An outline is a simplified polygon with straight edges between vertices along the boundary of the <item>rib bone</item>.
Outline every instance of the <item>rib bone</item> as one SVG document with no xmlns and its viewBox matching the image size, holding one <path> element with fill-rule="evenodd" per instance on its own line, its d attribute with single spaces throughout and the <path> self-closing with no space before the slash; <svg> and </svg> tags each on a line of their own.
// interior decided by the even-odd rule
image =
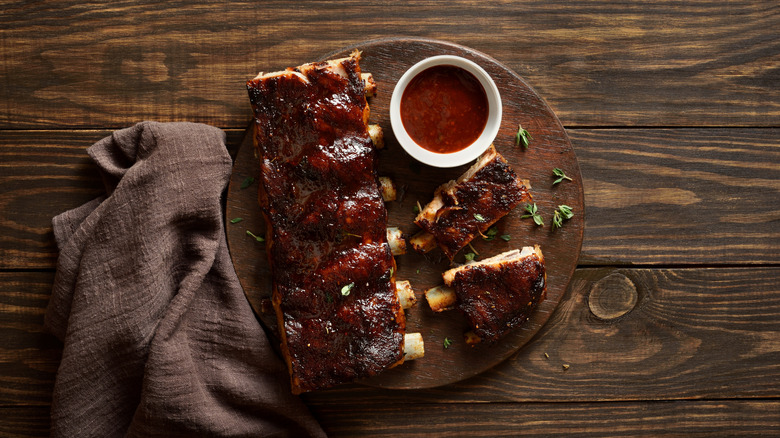
<svg viewBox="0 0 780 438">
<path fill-rule="evenodd" d="M 410 308 L 416 304 L 417 300 L 416 296 L 408 280 L 401 281 L 396 281 L 396 289 L 399 300 L 401 304 L 401 307 L 405 310 Z"/>
<path fill-rule="evenodd" d="M 387 240 L 391 250 L 392 255 L 394 256 L 406 254 L 406 242 L 400 229 L 396 227 L 387 227 Z"/>
<path fill-rule="evenodd" d="M 424 344 L 422 336 L 420 333 L 406 333 L 404 339 L 404 362 L 424 357 Z"/>
<path fill-rule="evenodd" d="M 385 202 L 395 201 L 397 197 L 397 190 L 392 180 L 388 177 L 380 177 L 378 178 L 380 186 L 380 191 Z"/>
<path fill-rule="evenodd" d="M 447 286 L 441 285 L 428 289 L 425 293 L 426 299 L 431 309 L 435 312 L 440 312 L 454 308 L 457 301 L 457 297 L 454 290 Z"/>
</svg>

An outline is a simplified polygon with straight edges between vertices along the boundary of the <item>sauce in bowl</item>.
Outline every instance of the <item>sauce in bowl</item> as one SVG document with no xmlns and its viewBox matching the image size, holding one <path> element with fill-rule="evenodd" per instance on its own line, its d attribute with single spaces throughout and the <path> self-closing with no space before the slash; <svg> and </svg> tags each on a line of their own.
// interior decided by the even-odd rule
<svg viewBox="0 0 780 438">
<path fill-rule="evenodd" d="M 422 71 L 410 81 L 403 93 L 400 105 L 401 118 L 404 128 L 412 139 L 421 147 L 435 153 L 450 153 L 463 150 L 479 138 L 486 126 L 488 119 L 488 99 L 484 88 L 474 75 L 462 68 L 452 65 L 436 65 Z"/>
</svg>

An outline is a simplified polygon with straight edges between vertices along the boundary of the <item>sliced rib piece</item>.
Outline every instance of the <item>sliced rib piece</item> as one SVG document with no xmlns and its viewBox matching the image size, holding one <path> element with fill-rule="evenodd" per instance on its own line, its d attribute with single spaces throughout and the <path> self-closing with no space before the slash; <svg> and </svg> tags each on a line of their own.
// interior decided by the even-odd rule
<svg viewBox="0 0 780 438">
<path fill-rule="evenodd" d="M 419 233 L 412 238 L 410 242 L 415 250 L 425 252 L 433 248 L 430 235 L 450 260 L 478 234 L 486 232 L 488 228 L 522 202 L 530 202 L 529 183 L 520 179 L 504 158 L 492 145 L 483 153 L 474 165 L 458 179 L 447 183 L 436 189 L 433 200 L 425 206 L 415 219 L 415 223 L 423 229 L 423 233 Z"/>
<path fill-rule="evenodd" d="M 402 362 L 404 353 L 405 317 L 396 293 L 395 262 L 387 242 L 387 214 L 377 179 L 377 154 L 367 127 L 369 108 L 365 97 L 367 84 L 373 88 L 373 81 L 364 80 L 359 66 L 359 52 L 347 58 L 310 64 L 259 76 L 247 83 L 255 121 L 255 144 L 261 163 L 259 202 L 268 225 L 266 245 L 273 276 L 273 303 L 279 322 L 283 355 L 288 365 L 294 394 L 309 391 L 372 375 Z"/>
<path fill-rule="evenodd" d="M 538 245 L 534 247 L 524 247 L 522 251 L 515 249 L 481 261 L 467 264 L 447 271 L 443 274 L 444 284 L 451 289 L 438 288 L 432 297 L 435 303 L 452 302 L 452 296 L 447 297 L 447 293 L 453 293 L 457 298 L 457 306 L 466 316 L 476 336 L 483 341 L 494 342 L 511 329 L 524 323 L 546 295 L 546 272 L 544 260 L 541 250 Z"/>
</svg>

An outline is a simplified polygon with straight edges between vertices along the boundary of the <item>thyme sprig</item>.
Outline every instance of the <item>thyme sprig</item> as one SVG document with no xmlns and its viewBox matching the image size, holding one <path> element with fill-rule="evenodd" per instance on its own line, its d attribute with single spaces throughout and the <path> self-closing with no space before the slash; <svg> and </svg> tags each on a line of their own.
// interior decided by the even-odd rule
<svg viewBox="0 0 780 438">
<path fill-rule="evenodd" d="M 265 241 L 263 237 L 259 236 L 256 235 L 249 230 L 246 230 L 246 234 L 252 237 L 258 242 L 263 242 Z"/>
<path fill-rule="evenodd" d="M 527 204 L 524 209 L 529 213 L 520 217 L 523 218 L 532 218 L 536 225 L 543 226 L 544 222 L 542 216 L 538 212 L 538 208 L 535 202 L 534 204 Z"/>
<path fill-rule="evenodd" d="M 554 212 L 552 223 L 552 229 L 555 230 L 562 227 L 564 220 L 568 220 L 572 218 L 574 214 L 570 206 L 564 205 L 559 205 L 557 209 Z"/>
<path fill-rule="evenodd" d="M 572 181 L 572 179 L 565 174 L 564 171 L 556 167 L 557 168 L 553 168 L 552 172 L 554 177 L 559 177 L 553 182 L 553 186 L 561 182 L 565 179 L 566 180 Z"/>
<path fill-rule="evenodd" d="M 529 147 L 530 141 L 533 139 L 529 132 L 525 129 L 518 123 L 518 130 L 515 136 L 515 143 L 516 147 L 523 146 L 523 149 L 527 149 Z"/>
</svg>

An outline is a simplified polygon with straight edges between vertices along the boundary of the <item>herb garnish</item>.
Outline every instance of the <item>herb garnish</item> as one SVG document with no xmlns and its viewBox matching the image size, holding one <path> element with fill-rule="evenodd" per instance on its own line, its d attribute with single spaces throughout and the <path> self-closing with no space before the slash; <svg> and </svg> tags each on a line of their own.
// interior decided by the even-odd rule
<svg viewBox="0 0 780 438">
<path fill-rule="evenodd" d="M 243 221 L 243 218 L 239 217 L 237 217 L 230 220 L 231 225 L 232 224 L 235 224 L 240 222 Z"/>
<path fill-rule="evenodd" d="M 564 205 L 559 205 L 558 208 L 562 215 L 564 219 L 571 219 L 574 215 L 574 214 L 570 206 Z"/>
<path fill-rule="evenodd" d="M 520 217 L 523 218 L 533 218 L 533 221 L 539 226 L 543 226 L 544 222 L 542 216 L 538 212 L 538 208 L 535 202 L 534 204 L 527 204 L 524 209 L 529 213 Z"/>
<path fill-rule="evenodd" d="M 253 177 L 246 177 L 242 182 L 240 187 L 241 189 L 245 189 L 249 187 L 255 180 Z"/>
<path fill-rule="evenodd" d="M 557 168 L 553 168 L 552 172 L 554 177 L 559 177 L 553 183 L 553 185 L 557 184 L 561 182 L 565 179 L 571 181 L 572 179 L 565 174 L 561 169 Z"/>
<path fill-rule="evenodd" d="M 485 220 L 485 219 L 481 214 L 477 213 L 476 213 L 473 215 L 476 220 L 480 222 L 484 222 Z"/>
<path fill-rule="evenodd" d="M 492 226 L 487 230 L 485 234 L 481 234 L 483 239 L 486 241 L 491 241 L 495 239 L 499 230 L 495 227 L 497 226 Z"/>
<path fill-rule="evenodd" d="M 574 214 L 570 207 L 566 205 L 559 205 L 557 210 L 555 210 L 552 223 L 552 229 L 554 230 L 563 226 L 563 220 L 567 220 L 572 218 Z"/>
<path fill-rule="evenodd" d="M 511 235 L 507 234 L 505 234 L 500 236 L 501 239 L 507 242 L 511 240 Z"/>
<path fill-rule="evenodd" d="M 445 338 L 443 342 L 443 345 L 444 349 L 447 349 L 452 345 L 453 341 L 446 337 Z"/>
<path fill-rule="evenodd" d="M 521 144 L 525 150 L 529 145 L 531 140 L 533 139 L 529 132 L 525 129 L 518 123 L 518 130 L 515 137 L 515 144 L 518 148 Z"/>
<path fill-rule="evenodd" d="M 264 238 L 256 235 L 249 230 L 246 230 L 246 234 L 252 237 L 258 242 L 264 242 Z"/>
<path fill-rule="evenodd" d="M 348 296 L 355 285 L 355 283 L 353 282 L 349 284 L 348 284 L 343 287 L 342 286 L 341 292 L 342 296 Z"/>
<path fill-rule="evenodd" d="M 475 259 L 476 255 L 475 253 L 471 252 L 470 253 L 466 253 L 464 256 L 466 261 L 472 261 Z"/>
</svg>

